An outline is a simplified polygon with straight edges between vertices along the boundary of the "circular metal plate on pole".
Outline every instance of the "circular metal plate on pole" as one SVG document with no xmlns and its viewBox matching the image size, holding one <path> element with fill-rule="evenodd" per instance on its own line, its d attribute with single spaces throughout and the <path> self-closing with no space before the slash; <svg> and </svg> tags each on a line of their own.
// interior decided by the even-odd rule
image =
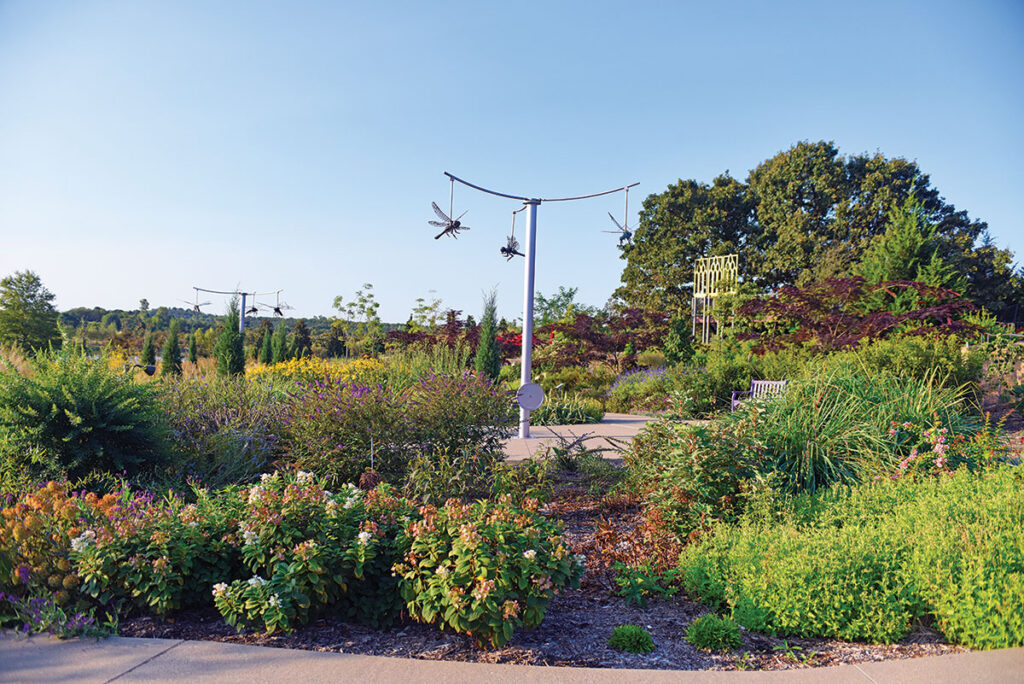
<svg viewBox="0 0 1024 684">
<path fill-rule="evenodd" d="M 544 392 L 540 385 L 530 382 L 522 385 L 518 390 L 516 394 L 517 403 L 522 408 L 528 411 L 533 411 L 539 408 L 543 404 L 545 397 Z"/>
</svg>

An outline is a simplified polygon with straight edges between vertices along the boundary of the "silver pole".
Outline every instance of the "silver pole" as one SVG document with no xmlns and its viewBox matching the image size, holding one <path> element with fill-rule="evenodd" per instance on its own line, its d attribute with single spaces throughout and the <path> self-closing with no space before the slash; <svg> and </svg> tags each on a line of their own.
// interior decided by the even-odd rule
<svg viewBox="0 0 1024 684">
<path fill-rule="evenodd" d="M 241 296 L 241 307 L 240 311 L 239 332 L 244 335 L 245 323 L 246 299 L 246 293 L 242 291 Z"/>
<path fill-rule="evenodd" d="M 531 382 L 534 295 L 536 239 L 536 212 L 541 200 L 531 199 L 524 202 L 527 206 L 527 221 L 526 252 L 524 262 L 524 311 L 522 333 L 521 386 Z M 520 411 L 519 438 L 529 438 L 530 432 L 529 411 L 521 406 Z"/>
</svg>

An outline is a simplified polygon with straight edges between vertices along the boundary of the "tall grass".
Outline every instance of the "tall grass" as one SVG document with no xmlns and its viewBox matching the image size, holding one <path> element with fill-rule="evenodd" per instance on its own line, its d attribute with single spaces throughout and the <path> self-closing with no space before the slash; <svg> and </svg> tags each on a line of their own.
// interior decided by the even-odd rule
<svg viewBox="0 0 1024 684">
<path fill-rule="evenodd" d="M 761 402 L 751 402 L 724 420 L 740 421 L 756 413 L 756 433 L 765 457 L 760 470 L 778 473 L 785 489 L 792 491 L 812 491 L 837 484 L 852 484 L 869 475 L 892 471 L 904 456 L 900 444 L 890 436 L 891 424 L 908 422 L 923 426 L 940 426 L 948 429 L 951 438 L 957 435 L 972 436 L 980 427 L 980 420 L 968 415 L 969 388 L 965 385 L 953 388 L 946 387 L 936 371 L 930 371 L 920 378 L 902 377 L 886 372 L 878 372 L 862 366 L 842 366 L 792 382 L 783 395 Z"/>
<path fill-rule="evenodd" d="M 438 343 L 427 346 L 411 346 L 389 353 L 385 359 L 387 384 L 392 390 L 400 392 L 406 390 L 421 379 L 432 373 L 454 377 L 460 376 L 469 366 L 471 351 L 468 345 L 460 342 L 453 346 L 442 343 Z"/>
</svg>

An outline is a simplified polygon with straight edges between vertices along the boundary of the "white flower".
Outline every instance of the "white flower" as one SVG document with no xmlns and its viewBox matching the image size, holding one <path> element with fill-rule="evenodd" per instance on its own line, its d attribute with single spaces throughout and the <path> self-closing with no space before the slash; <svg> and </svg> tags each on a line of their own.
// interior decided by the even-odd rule
<svg viewBox="0 0 1024 684">
<path fill-rule="evenodd" d="M 449 576 L 450 572 L 447 566 L 443 565 L 437 568 L 436 573 L 439 576 L 443 578 Z"/>
<path fill-rule="evenodd" d="M 274 479 L 274 475 L 265 473 L 261 475 L 261 481 L 262 483 L 266 483 L 270 482 Z"/>
<path fill-rule="evenodd" d="M 257 587 L 264 585 L 266 582 L 263 578 L 258 575 L 255 575 L 247 581 L 250 586 Z"/>
<path fill-rule="evenodd" d="M 367 531 L 362 531 L 357 536 L 359 544 L 366 546 L 372 538 L 372 534 Z"/>
<path fill-rule="evenodd" d="M 252 545 L 258 542 L 258 536 L 255 532 L 251 530 L 246 522 L 243 521 L 239 523 L 238 528 L 243 537 L 244 545 Z"/>
<path fill-rule="evenodd" d="M 74 552 L 81 552 L 83 551 L 94 543 L 96 536 L 94 531 L 90 530 L 86 530 L 82 534 L 71 541 L 71 547 Z"/>
<path fill-rule="evenodd" d="M 269 597 L 268 601 L 268 605 L 272 607 L 281 607 L 281 602 L 280 598 L 278 594 L 274 593 Z"/>
<path fill-rule="evenodd" d="M 325 508 L 326 512 L 330 515 L 333 515 L 336 511 L 338 507 L 337 503 L 333 499 L 329 499 L 326 501 Z"/>
<path fill-rule="evenodd" d="M 531 560 L 535 558 L 537 554 L 536 550 L 532 549 L 529 549 L 523 553 L 524 558 L 531 559 Z"/>
<path fill-rule="evenodd" d="M 354 499 L 350 498 L 348 499 L 347 499 L 343 505 L 344 510 L 345 509 L 350 509 L 354 503 Z"/>
<path fill-rule="evenodd" d="M 251 504 L 261 499 L 262 493 L 262 489 L 259 485 L 255 485 L 250 488 L 248 498 L 248 503 Z"/>
<path fill-rule="evenodd" d="M 212 593 L 214 597 L 218 597 L 227 591 L 228 587 L 225 583 L 221 582 L 214 585 L 213 588 Z"/>
<path fill-rule="evenodd" d="M 312 473 L 304 471 L 298 471 L 296 476 L 296 480 L 298 484 L 309 484 L 314 481 L 314 477 Z"/>
</svg>

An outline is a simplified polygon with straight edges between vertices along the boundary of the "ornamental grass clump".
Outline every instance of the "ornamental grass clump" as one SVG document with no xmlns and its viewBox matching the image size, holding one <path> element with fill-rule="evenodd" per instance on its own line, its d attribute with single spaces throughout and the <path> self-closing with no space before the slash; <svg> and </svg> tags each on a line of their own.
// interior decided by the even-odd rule
<svg viewBox="0 0 1024 684">
<path fill-rule="evenodd" d="M 607 643 L 612 648 L 638 654 L 645 654 L 654 650 L 655 645 L 649 632 L 637 625 L 628 624 L 615 627 L 612 634 Z"/>
<path fill-rule="evenodd" d="M 404 561 L 394 566 L 401 579 L 401 592 L 411 615 L 421 622 L 446 625 L 458 632 L 470 635 L 481 645 L 503 646 L 518 627 L 533 628 L 540 625 L 551 597 L 564 587 L 578 587 L 583 571 L 582 559 L 571 554 L 560 534 L 561 524 L 551 522 L 537 513 L 537 502 L 528 500 L 517 506 L 507 495 L 495 502 L 479 501 L 468 505 L 453 499 L 442 507 L 425 506 L 420 509 L 422 519 L 408 526 L 410 546 Z"/>
<path fill-rule="evenodd" d="M 742 643 L 738 626 L 732 619 L 712 614 L 708 614 L 695 619 L 686 632 L 686 641 L 697 648 L 706 650 L 725 651 L 739 647 Z"/>
</svg>

